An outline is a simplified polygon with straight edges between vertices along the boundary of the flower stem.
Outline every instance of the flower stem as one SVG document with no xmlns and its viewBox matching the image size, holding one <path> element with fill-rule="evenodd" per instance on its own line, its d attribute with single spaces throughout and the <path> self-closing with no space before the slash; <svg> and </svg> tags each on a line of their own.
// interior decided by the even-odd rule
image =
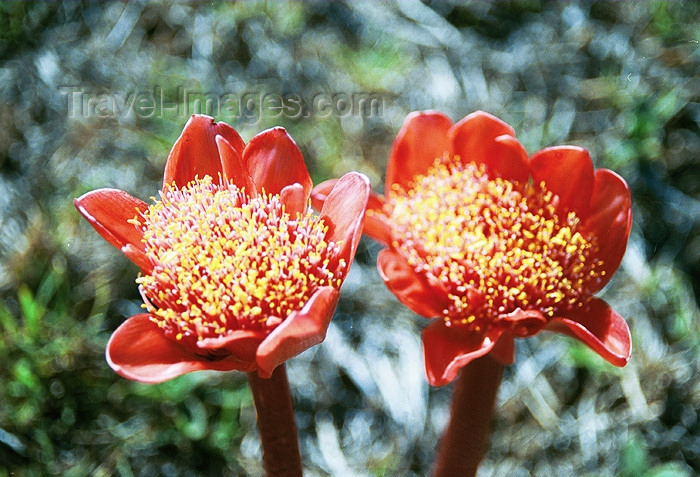
<svg viewBox="0 0 700 477">
<path fill-rule="evenodd" d="M 285 366 L 281 364 L 275 370 L 269 379 L 261 378 L 254 372 L 247 374 L 257 413 L 257 423 L 260 435 L 263 457 L 263 467 L 267 476 L 302 477 L 302 468 L 294 412 Z"/>
<path fill-rule="evenodd" d="M 462 369 L 453 392 L 451 415 L 451 419 L 441 441 L 433 475 L 435 477 L 464 476 L 474 476 L 486 451 L 497 392 L 501 379 L 503 366 L 490 357 L 486 356 L 475 360 Z"/>
</svg>

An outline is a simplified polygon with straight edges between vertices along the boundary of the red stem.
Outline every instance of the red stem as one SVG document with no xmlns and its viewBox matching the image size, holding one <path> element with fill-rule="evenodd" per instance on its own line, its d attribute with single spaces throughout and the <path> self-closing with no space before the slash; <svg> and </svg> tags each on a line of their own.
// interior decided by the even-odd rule
<svg viewBox="0 0 700 477">
<path fill-rule="evenodd" d="M 462 369 L 453 392 L 451 415 L 451 419 L 441 441 L 433 476 L 438 477 L 462 476 L 467 477 L 476 475 L 478 467 L 486 452 L 495 402 L 501 379 L 503 366 L 488 356 L 474 360 Z"/>
<path fill-rule="evenodd" d="M 247 374 L 257 413 L 257 423 L 260 435 L 263 457 L 263 467 L 267 476 L 302 477 L 302 467 L 292 401 L 284 363 L 276 368 L 269 379 L 261 378 L 254 372 Z"/>
</svg>

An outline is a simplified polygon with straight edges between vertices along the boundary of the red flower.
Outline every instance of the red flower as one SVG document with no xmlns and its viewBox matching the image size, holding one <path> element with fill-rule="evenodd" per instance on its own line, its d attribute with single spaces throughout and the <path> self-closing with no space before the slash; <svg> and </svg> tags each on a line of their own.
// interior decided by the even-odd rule
<svg viewBox="0 0 700 477">
<path fill-rule="evenodd" d="M 139 286 L 147 312 L 127 319 L 113 334 L 106 348 L 107 361 L 118 374 L 133 380 L 155 384 L 195 370 L 238 370 L 268 377 L 278 365 L 323 340 L 337 302 L 340 288 L 352 261 L 361 233 L 369 186 L 367 178 L 357 173 L 347 174 L 336 183 L 318 217 L 310 212 L 309 195 L 313 185 L 300 150 L 283 128 L 268 129 L 255 136 L 247 146 L 233 128 L 204 115 L 193 115 L 168 156 L 160 198 L 149 205 L 120 190 L 102 189 L 87 193 L 74 201 L 78 211 L 102 236 L 140 267 Z"/>
<path fill-rule="evenodd" d="M 631 353 L 630 332 L 624 320 L 603 301 L 592 296 L 608 282 L 622 260 L 631 226 L 631 196 L 625 181 L 609 169 L 594 170 L 588 151 L 572 146 L 550 147 L 529 157 L 509 125 L 484 112 L 475 112 L 454 125 L 447 116 L 436 112 L 415 112 L 408 116 L 393 145 L 386 173 L 385 196 L 371 194 L 363 232 L 388 246 L 378 256 L 378 269 L 385 283 L 403 304 L 422 316 L 435 319 L 422 331 L 427 375 L 431 385 L 443 385 L 455 379 L 461 366 L 488 353 L 505 365 L 513 361 L 513 337 L 527 337 L 545 329 L 576 337 L 614 365 L 625 366 Z M 328 181 L 315 188 L 311 199 L 320 206 L 336 181 Z"/>
</svg>

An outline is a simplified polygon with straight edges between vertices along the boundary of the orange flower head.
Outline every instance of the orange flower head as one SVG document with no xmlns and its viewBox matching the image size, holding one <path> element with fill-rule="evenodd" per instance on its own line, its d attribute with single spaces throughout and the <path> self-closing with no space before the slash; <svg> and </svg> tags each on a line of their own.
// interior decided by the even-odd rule
<svg viewBox="0 0 700 477">
<path fill-rule="evenodd" d="M 422 331 L 426 370 L 430 384 L 443 385 L 455 379 L 460 369 L 472 360 L 488 354 L 503 363 L 513 362 L 514 338 L 534 335 L 544 328 L 576 337 L 618 367 L 627 363 L 631 350 L 629 330 L 624 320 L 594 294 L 605 286 L 620 264 L 631 227 L 631 200 L 628 186 L 617 174 L 605 169 L 594 170 L 589 154 L 582 147 L 562 146 L 543 149 L 529 157 L 510 126 L 485 112 L 475 112 L 455 124 L 442 113 L 428 111 L 409 114 L 392 147 L 386 173 L 385 196 L 372 194 L 369 199 L 364 232 L 387 246 L 377 257 L 377 266 L 386 285 L 405 306 L 433 321 Z M 315 187 L 312 197 L 315 207 L 322 207 L 336 181 L 328 181 Z"/>
<path fill-rule="evenodd" d="M 346 268 L 345 259 L 339 257 L 339 245 L 325 240 L 328 228 L 320 218 L 308 210 L 289 215 L 278 195 L 262 194 L 252 197 L 234 184 L 215 184 L 209 175 L 202 179 L 196 179 L 182 189 L 166 185 L 157 201 L 132 222 L 142 230 L 146 256 L 153 265 L 153 271 L 137 279 L 147 309 L 162 330 L 177 340 L 194 342 L 209 338 L 225 337 L 232 330 L 271 331 L 293 312 L 300 310 L 316 291 L 323 286 L 339 287 Z"/>
<path fill-rule="evenodd" d="M 150 206 L 121 191 L 101 188 L 75 200 L 78 210 L 104 238 L 119 248 L 142 269 L 137 281 L 147 312 L 130 318 L 116 330 L 107 346 L 107 361 L 121 375 L 141 382 L 161 382 L 184 373 L 201 369 L 255 371 L 268 378 L 276 366 L 324 339 L 343 282 L 357 247 L 369 190 L 367 178 L 355 172 L 342 177 L 319 216 L 311 212 L 308 199 L 312 184 L 299 149 L 281 127 L 257 134 L 247 146 L 230 126 L 214 122 L 210 117 L 194 115 L 169 156 L 161 194 Z"/>
<path fill-rule="evenodd" d="M 605 273 L 601 268 L 602 262 L 597 256 L 597 238 L 589 233 L 579 231 L 580 219 L 573 211 L 560 217 L 556 214 L 556 196 L 546 189 L 544 183 L 534 184 L 488 177 L 484 168 L 449 157 L 437 160 L 425 174 L 417 176 L 407 189 L 396 183 L 389 193 L 385 207 L 392 229 L 392 247 L 403 256 L 414 270 L 420 271 L 446 291 L 448 300 L 442 314 L 447 326 L 460 326 L 468 330 L 480 331 L 488 327 L 491 321 L 498 320 L 519 309 L 537 309 L 547 318 L 563 306 L 582 307 L 587 297 L 586 284 L 600 280 Z M 517 334 L 527 335 L 534 331 L 523 326 Z"/>
</svg>

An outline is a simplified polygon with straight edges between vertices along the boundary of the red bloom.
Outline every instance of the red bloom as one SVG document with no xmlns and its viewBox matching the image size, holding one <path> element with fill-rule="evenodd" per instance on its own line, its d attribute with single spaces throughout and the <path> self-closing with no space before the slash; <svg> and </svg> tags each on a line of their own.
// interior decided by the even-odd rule
<svg viewBox="0 0 700 477">
<path fill-rule="evenodd" d="M 312 183 L 299 148 L 283 128 L 268 129 L 255 136 L 247 146 L 233 128 L 204 115 L 193 115 L 168 156 L 160 198 L 149 205 L 120 190 L 102 189 L 87 193 L 74 201 L 79 212 L 103 237 L 139 266 L 142 272 L 137 280 L 147 312 L 127 319 L 113 334 L 106 349 L 107 362 L 118 374 L 133 380 L 155 384 L 195 370 L 238 370 L 268 377 L 278 365 L 323 340 L 337 302 L 340 288 L 352 261 L 361 234 L 363 217 L 369 193 L 369 182 L 362 174 L 348 173 L 336 183 L 318 217 L 310 212 L 309 199 Z"/>
<path fill-rule="evenodd" d="M 588 151 L 572 146 L 550 147 L 529 157 L 509 125 L 483 111 L 473 113 L 454 125 L 445 115 L 435 112 L 415 112 L 408 116 L 393 145 L 386 173 L 385 196 L 370 195 L 364 233 L 389 246 L 378 255 L 378 269 L 386 284 L 401 302 L 423 317 L 436 318 L 422 331 L 427 375 L 431 385 L 442 385 L 454 380 L 462 366 L 488 353 L 506 365 L 513 360 L 513 337 L 527 337 L 546 329 L 576 337 L 614 365 L 625 366 L 631 353 L 630 332 L 624 320 L 603 301 L 592 296 L 608 282 L 622 260 L 631 226 L 631 196 L 625 181 L 609 169 L 594 170 Z M 328 181 L 318 186 L 311 195 L 314 205 L 320 206 L 336 181 Z"/>
</svg>

